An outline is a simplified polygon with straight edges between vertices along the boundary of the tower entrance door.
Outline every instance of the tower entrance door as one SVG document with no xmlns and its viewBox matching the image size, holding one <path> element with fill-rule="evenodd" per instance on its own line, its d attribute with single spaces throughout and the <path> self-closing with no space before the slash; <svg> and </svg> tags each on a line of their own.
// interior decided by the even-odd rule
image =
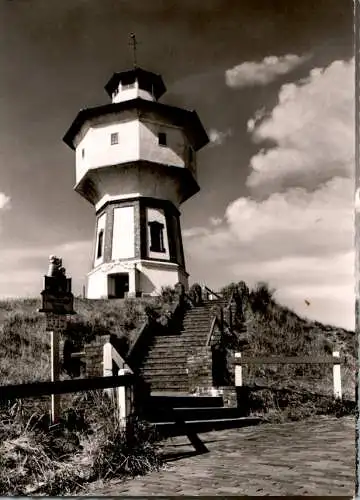
<svg viewBox="0 0 360 500">
<path fill-rule="evenodd" d="M 125 294 L 129 292 L 129 273 L 118 273 L 109 275 L 108 280 L 109 278 L 108 287 L 108 294 L 109 298 L 124 298 Z"/>
</svg>

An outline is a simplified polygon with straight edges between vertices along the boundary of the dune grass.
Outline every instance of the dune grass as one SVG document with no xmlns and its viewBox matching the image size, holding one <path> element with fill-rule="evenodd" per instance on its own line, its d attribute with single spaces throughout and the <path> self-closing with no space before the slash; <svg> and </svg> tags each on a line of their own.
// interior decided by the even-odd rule
<svg viewBox="0 0 360 500">
<path fill-rule="evenodd" d="M 89 392 L 62 396 L 62 419 L 60 428 L 49 429 L 49 398 L 21 400 L 0 408 L 0 495 L 50 495 L 81 494 L 83 486 L 90 481 L 145 473 L 160 465 L 154 430 L 142 422 L 132 419 L 132 440 L 126 440 L 116 420 L 114 406 L 102 392 Z M 279 421 L 299 419 L 321 413 L 344 414 L 352 412 L 355 393 L 356 346 L 354 333 L 301 318 L 293 312 L 277 303 L 268 287 L 262 284 L 252 290 L 238 284 L 242 290 L 242 300 L 238 303 L 235 325 L 236 345 L 231 348 L 252 356 L 287 356 L 310 355 L 319 356 L 339 350 L 346 363 L 342 366 L 342 379 L 344 399 L 342 403 L 332 401 L 332 368 L 326 365 L 274 365 L 243 367 L 243 383 L 250 387 L 249 399 L 253 414 L 260 414 L 273 421 Z M 40 299 L 0 300 L 0 340 L 2 347 L 0 373 L 2 385 L 50 380 L 50 349 L 49 334 L 45 329 L 45 317 L 39 311 Z M 169 317 L 174 299 L 174 291 L 166 289 L 160 298 L 94 301 L 76 298 L 74 306 L 77 314 L 70 319 L 66 333 L 76 343 L 89 342 L 98 335 L 111 334 L 122 340 L 123 356 L 148 313 L 161 320 Z M 228 296 L 235 285 L 231 284 L 222 291 Z M 62 378 L 69 377 L 63 373 Z"/>
</svg>

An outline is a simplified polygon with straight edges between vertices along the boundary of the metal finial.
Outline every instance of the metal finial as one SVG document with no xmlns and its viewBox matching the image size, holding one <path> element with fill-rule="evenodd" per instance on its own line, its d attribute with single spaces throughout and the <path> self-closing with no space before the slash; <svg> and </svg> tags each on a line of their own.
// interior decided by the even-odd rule
<svg viewBox="0 0 360 500">
<path fill-rule="evenodd" d="M 129 45 L 131 45 L 133 50 L 133 65 L 135 69 L 137 66 L 137 52 L 136 54 L 137 48 L 138 42 L 137 42 L 135 33 L 131 33 L 130 36 L 130 40 Z"/>
</svg>

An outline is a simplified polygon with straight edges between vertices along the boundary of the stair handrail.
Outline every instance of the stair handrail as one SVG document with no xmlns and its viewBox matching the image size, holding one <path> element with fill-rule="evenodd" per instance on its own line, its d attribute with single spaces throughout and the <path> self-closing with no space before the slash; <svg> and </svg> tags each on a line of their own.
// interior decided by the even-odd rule
<svg viewBox="0 0 360 500">
<path fill-rule="evenodd" d="M 224 319 L 224 324 L 226 323 L 227 327 L 231 329 L 232 325 L 232 316 L 231 305 L 233 301 L 235 293 L 235 290 L 233 289 L 227 302 L 227 303 L 224 308 L 224 312 L 227 311 L 229 311 L 229 323 L 227 323 Z"/>
<path fill-rule="evenodd" d="M 222 296 L 218 293 L 215 292 L 206 285 L 204 283 L 203 287 L 208 293 L 209 291 L 209 294 L 213 295 L 219 299 L 223 299 L 223 296 Z"/>
<path fill-rule="evenodd" d="M 209 332 L 206 343 L 206 346 L 210 346 L 211 344 L 211 340 L 215 329 L 216 323 L 217 325 L 218 320 L 217 316 L 214 316 L 212 320 Z"/>
<path fill-rule="evenodd" d="M 146 318 L 138 331 L 137 331 L 134 339 L 130 346 L 126 357 L 129 359 L 134 351 L 136 346 L 138 345 L 140 339 L 143 335 L 144 331 L 146 330 L 149 325 L 149 321 L 148 318 Z"/>
</svg>

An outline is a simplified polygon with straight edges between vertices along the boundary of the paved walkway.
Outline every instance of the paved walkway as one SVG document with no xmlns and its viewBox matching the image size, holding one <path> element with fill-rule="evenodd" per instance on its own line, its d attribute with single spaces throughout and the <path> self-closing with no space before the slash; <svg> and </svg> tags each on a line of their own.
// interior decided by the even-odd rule
<svg viewBox="0 0 360 500">
<path fill-rule="evenodd" d="M 123 482 L 113 481 L 102 486 L 94 484 L 89 492 L 81 494 L 96 496 L 143 496 L 160 495 L 164 496 L 183 495 L 258 495 L 333 495 L 350 496 L 354 495 L 355 479 L 355 418 L 345 417 L 339 419 L 328 417 L 320 417 L 306 421 L 282 424 L 264 424 L 259 426 L 205 433 L 200 435 L 210 452 L 206 454 L 195 456 L 185 437 L 169 440 L 164 443 L 163 452 L 167 457 L 167 462 L 163 470 Z"/>
</svg>

